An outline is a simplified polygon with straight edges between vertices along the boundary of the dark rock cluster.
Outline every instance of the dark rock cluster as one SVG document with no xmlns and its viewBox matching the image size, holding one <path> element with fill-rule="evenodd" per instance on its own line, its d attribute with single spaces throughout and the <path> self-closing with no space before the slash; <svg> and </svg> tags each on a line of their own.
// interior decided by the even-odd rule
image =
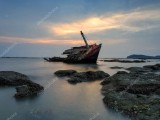
<svg viewBox="0 0 160 120">
<path fill-rule="evenodd" d="M 74 70 L 58 70 L 60 71 L 56 71 L 55 74 L 56 75 L 59 77 L 69 77 L 69 79 L 67 81 L 70 83 L 75 84 L 81 82 L 93 81 L 97 80 L 101 80 L 107 77 L 109 77 L 109 74 L 106 73 L 102 71 L 92 71 L 82 72 L 78 72 Z"/>
<path fill-rule="evenodd" d="M 114 62 L 127 63 L 143 63 L 147 61 L 143 60 L 130 60 L 116 59 L 105 60 L 107 59 L 103 60 L 100 61 L 108 62 Z"/>
<path fill-rule="evenodd" d="M 0 71 L 0 86 L 16 86 L 16 90 L 17 92 L 15 95 L 16 98 L 28 97 L 34 95 L 38 94 L 42 89 L 43 91 L 43 87 L 40 85 L 31 81 L 26 75 L 16 72 L 12 71 Z"/>
<path fill-rule="evenodd" d="M 155 56 L 151 56 L 143 55 L 134 54 L 132 55 L 127 56 L 127 58 L 132 59 L 160 59 L 160 55 Z"/>
<path fill-rule="evenodd" d="M 103 85 L 102 90 L 103 95 L 105 96 L 103 100 L 106 105 L 116 110 L 128 115 L 133 119 L 142 120 L 156 120 L 160 119 L 160 73 L 159 75 L 160 69 L 160 64 L 155 64 L 157 65 L 151 65 L 142 67 L 133 67 L 126 69 L 130 71 L 129 73 L 125 72 L 118 72 L 112 76 L 108 78 L 105 79 L 101 84 Z"/>
<path fill-rule="evenodd" d="M 61 77 L 70 76 L 74 74 L 75 73 L 77 73 L 77 71 L 73 70 L 58 70 L 60 71 L 56 71 L 55 74 L 56 76 Z"/>
<path fill-rule="evenodd" d="M 115 66 L 113 67 L 109 67 L 112 69 L 123 69 L 123 67 Z"/>
</svg>

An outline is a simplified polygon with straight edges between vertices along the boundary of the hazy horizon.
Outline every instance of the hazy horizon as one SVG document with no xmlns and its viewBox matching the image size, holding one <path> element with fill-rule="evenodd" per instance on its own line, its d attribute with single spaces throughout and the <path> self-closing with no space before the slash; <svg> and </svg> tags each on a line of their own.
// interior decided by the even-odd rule
<svg viewBox="0 0 160 120">
<path fill-rule="evenodd" d="M 61 56 L 61 54 L 65 49 L 69 49 L 70 47 L 84 45 L 84 42 L 81 37 L 80 32 L 82 30 L 86 36 L 89 44 L 96 43 L 102 43 L 102 48 L 99 55 L 99 58 L 124 58 L 132 54 L 141 54 L 153 56 L 160 55 L 160 33 L 160 0 L 113 0 L 100 0 L 96 1 L 90 0 L 76 0 L 78 1 L 70 0 L 63 1 L 61 0 L 22 0 L 13 0 L 15 1 L 7 0 L 0 0 L 0 14 L 1 12 L 0 21 L 0 57 L 42 57 Z"/>
</svg>

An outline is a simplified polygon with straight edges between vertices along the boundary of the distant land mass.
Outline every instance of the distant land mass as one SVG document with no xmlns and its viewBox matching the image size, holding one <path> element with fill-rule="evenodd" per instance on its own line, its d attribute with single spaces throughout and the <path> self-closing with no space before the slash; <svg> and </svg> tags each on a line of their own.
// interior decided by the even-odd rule
<svg viewBox="0 0 160 120">
<path fill-rule="evenodd" d="M 132 59 L 160 59 L 160 55 L 155 56 L 151 56 L 143 55 L 134 54 L 132 55 L 127 56 L 127 58 Z"/>
</svg>

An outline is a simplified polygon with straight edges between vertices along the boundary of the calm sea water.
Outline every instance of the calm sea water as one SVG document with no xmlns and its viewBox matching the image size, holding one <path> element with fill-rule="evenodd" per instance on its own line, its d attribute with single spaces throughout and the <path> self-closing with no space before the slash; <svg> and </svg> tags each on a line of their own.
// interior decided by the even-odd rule
<svg viewBox="0 0 160 120">
<path fill-rule="evenodd" d="M 74 65 L 62 63 L 56 62 L 58 63 L 52 63 L 46 62 L 42 59 L 24 58 L 0 58 L 0 71 L 16 71 L 25 74 L 30 77 L 31 80 L 35 82 L 40 84 L 46 88 L 39 96 L 22 100 L 16 100 L 13 96 L 16 91 L 14 87 L 0 87 L 0 120 L 59 120 L 129 120 L 128 116 L 123 116 L 117 112 L 115 112 L 105 106 L 102 101 L 103 97 L 100 91 L 101 88 L 100 81 L 81 83 L 74 85 L 69 84 L 66 80 L 66 78 L 57 78 L 53 73 L 58 70 L 65 69 L 73 69 L 79 71 L 86 71 L 90 70 L 94 71 L 98 70 L 102 70 L 112 75 L 118 71 L 117 69 L 110 69 L 110 67 L 116 66 L 125 67 L 138 66 L 142 66 L 148 64 L 153 64 L 160 63 L 160 60 L 151 60 L 151 62 L 143 63 L 113 63 L 103 62 L 99 61 L 97 65 L 88 64 L 84 65 Z M 122 70 L 124 69 L 119 69 Z"/>
</svg>

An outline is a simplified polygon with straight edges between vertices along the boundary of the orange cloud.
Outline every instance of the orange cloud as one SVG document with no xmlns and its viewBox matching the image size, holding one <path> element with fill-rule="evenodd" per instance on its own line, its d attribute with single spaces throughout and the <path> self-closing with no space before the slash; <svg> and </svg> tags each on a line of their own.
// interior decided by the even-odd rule
<svg viewBox="0 0 160 120">
<path fill-rule="evenodd" d="M 109 16 L 108 15 L 102 16 L 98 16 L 86 18 L 79 21 L 77 21 L 69 23 L 58 23 L 50 25 L 48 27 L 50 31 L 55 33 L 58 35 L 59 35 L 78 34 L 80 30 L 84 30 L 86 34 L 87 33 L 91 33 L 98 32 L 106 30 L 115 28 L 124 30 L 128 31 L 137 32 L 143 30 L 149 29 L 157 27 L 157 24 L 156 26 L 151 24 L 143 25 L 140 26 L 135 24 L 131 24 L 132 22 L 136 22 L 148 20 L 159 20 L 160 18 L 159 9 L 150 10 L 142 9 L 137 9 L 135 10 L 127 13 L 125 12 L 121 13 L 117 13 Z"/>
<path fill-rule="evenodd" d="M 56 33 L 58 35 L 76 34 L 78 34 L 80 30 L 85 30 L 85 33 L 90 33 L 98 31 L 101 31 L 107 29 L 115 28 L 119 27 L 119 26 L 114 19 L 116 19 L 122 16 L 113 16 L 113 18 L 104 18 L 94 17 L 88 18 L 84 20 L 78 21 L 68 24 L 62 23 L 63 24 L 52 25 L 54 26 L 50 28 L 51 30 L 52 31 Z"/>
<path fill-rule="evenodd" d="M 73 45 L 71 44 L 76 45 L 83 45 L 84 43 L 84 41 L 82 40 L 57 40 L 45 38 L 41 39 L 43 38 L 25 38 L 19 37 L 5 36 L 0 36 L 0 42 L 6 42 L 11 43 L 15 42 L 20 43 L 24 43 L 39 44 L 49 44 L 64 45 L 70 44 Z M 96 41 L 94 40 L 89 40 L 90 45 L 91 44 L 96 43 Z"/>
</svg>

